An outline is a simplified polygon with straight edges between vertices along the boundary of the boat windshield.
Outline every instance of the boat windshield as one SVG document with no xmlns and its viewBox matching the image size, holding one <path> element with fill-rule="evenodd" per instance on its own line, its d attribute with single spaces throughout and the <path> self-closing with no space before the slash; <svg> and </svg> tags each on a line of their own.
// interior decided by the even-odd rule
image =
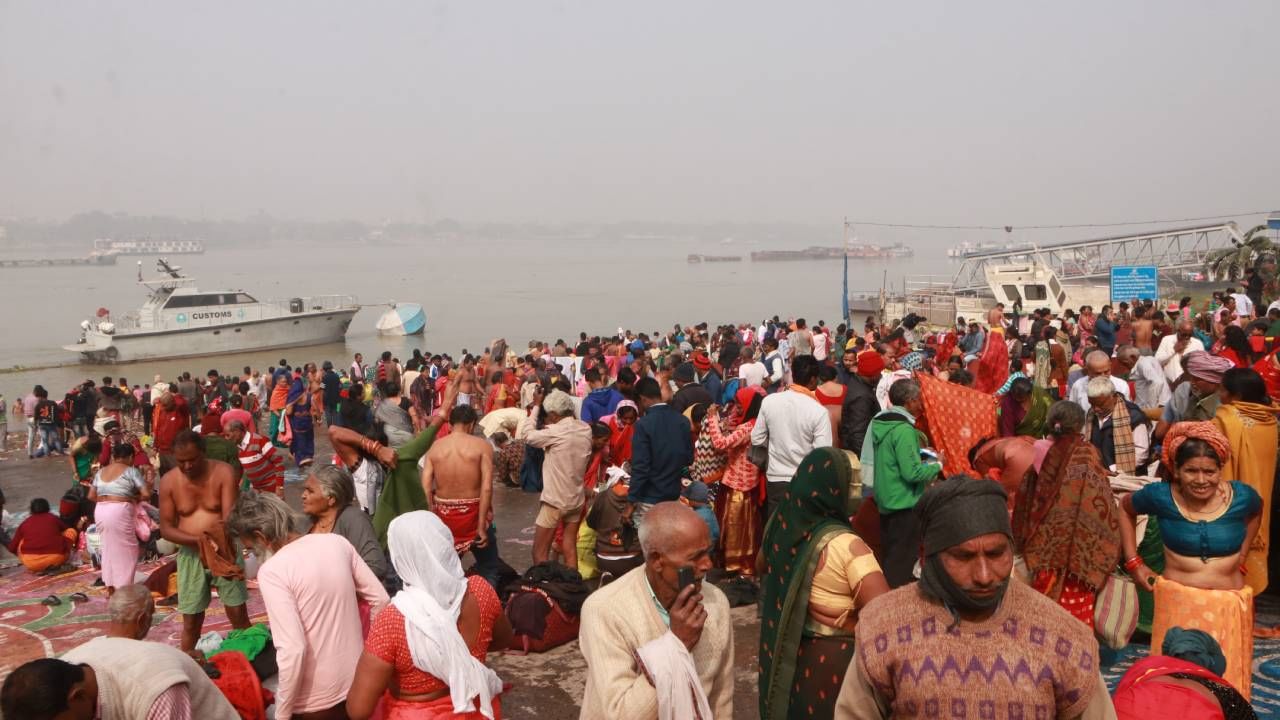
<svg viewBox="0 0 1280 720">
<path fill-rule="evenodd" d="M 252 296 L 241 292 L 234 292 L 230 293 L 202 293 L 170 296 L 165 306 L 168 309 L 228 305 L 251 304 L 258 302 Z"/>
</svg>

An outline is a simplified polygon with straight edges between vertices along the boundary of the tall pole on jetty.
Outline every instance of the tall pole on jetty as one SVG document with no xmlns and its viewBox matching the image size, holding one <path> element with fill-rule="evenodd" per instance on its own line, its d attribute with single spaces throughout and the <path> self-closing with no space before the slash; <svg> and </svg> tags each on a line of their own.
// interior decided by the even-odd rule
<svg viewBox="0 0 1280 720">
<path fill-rule="evenodd" d="M 849 302 L 848 271 L 849 231 L 849 222 L 845 216 L 843 226 L 844 230 L 843 255 L 843 273 L 842 296 L 842 317 L 846 326 L 851 326 Z"/>
</svg>

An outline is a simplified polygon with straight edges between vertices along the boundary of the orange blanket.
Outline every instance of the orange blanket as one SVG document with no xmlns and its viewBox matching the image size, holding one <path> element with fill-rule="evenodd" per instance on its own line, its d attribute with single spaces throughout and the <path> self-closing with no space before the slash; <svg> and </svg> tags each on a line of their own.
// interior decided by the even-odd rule
<svg viewBox="0 0 1280 720">
<path fill-rule="evenodd" d="M 968 451 L 980 441 L 997 436 L 997 398 L 973 389 L 943 381 L 923 373 L 917 373 L 916 377 L 921 385 L 923 402 L 932 440 L 943 456 L 945 475 L 964 473 L 976 474 L 968 461 Z"/>
</svg>

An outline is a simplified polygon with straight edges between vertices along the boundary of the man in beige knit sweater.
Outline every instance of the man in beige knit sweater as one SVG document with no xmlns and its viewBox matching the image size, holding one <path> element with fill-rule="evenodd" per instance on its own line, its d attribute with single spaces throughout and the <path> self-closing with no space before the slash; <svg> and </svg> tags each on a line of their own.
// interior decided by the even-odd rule
<svg viewBox="0 0 1280 720">
<path fill-rule="evenodd" d="M 588 668 L 580 718 L 609 718 L 613 720 L 655 720 L 671 718 L 729 719 L 733 717 L 733 637 L 728 601 L 718 588 L 701 580 L 711 566 L 709 528 L 691 509 L 677 502 L 663 502 L 650 509 L 639 535 L 646 562 L 593 594 L 583 606 L 580 643 Z M 691 585 L 680 587 L 681 568 L 694 579 Z"/>
</svg>

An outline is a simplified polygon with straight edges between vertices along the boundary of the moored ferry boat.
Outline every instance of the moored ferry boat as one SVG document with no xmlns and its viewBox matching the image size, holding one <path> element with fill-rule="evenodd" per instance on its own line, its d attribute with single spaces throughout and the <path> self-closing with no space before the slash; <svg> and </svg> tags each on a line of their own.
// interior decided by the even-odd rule
<svg viewBox="0 0 1280 720">
<path fill-rule="evenodd" d="M 82 321 L 78 343 L 63 348 L 80 354 L 85 362 L 113 363 L 207 355 L 340 342 L 360 306 L 353 295 L 331 295 L 289 298 L 282 300 L 260 300 L 241 290 L 202 291 L 196 287 L 194 279 L 181 275 L 181 269 L 161 258 L 157 263 L 164 276 L 149 280 L 142 279 L 140 262 L 138 283 L 149 290 L 149 298 L 136 312 L 117 316 L 100 307 L 96 319 Z"/>
<path fill-rule="evenodd" d="M 205 247 L 200 240 L 139 238 L 123 240 L 109 239 L 95 239 L 94 244 L 94 251 L 101 253 L 114 253 L 124 255 L 161 255 L 184 254 L 201 254 L 205 252 Z"/>
</svg>

